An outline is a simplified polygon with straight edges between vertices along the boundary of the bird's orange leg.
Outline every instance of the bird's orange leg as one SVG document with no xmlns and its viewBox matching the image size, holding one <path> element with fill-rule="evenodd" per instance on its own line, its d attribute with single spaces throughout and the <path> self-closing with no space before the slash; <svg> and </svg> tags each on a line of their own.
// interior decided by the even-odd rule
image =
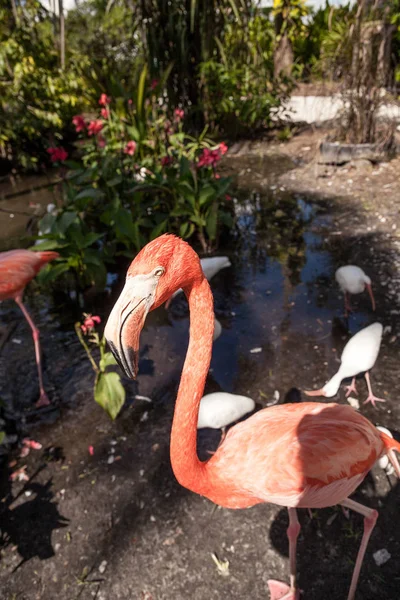
<svg viewBox="0 0 400 600">
<path fill-rule="evenodd" d="M 355 381 L 356 383 L 356 379 L 355 376 L 352 380 L 351 385 L 349 386 L 345 386 L 346 392 L 346 398 L 349 397 L 352 392 L 358 395 L 358 392 L 356 388 Z"/>
<path fill-rule="evenodd" d="M 35 404 L 36 407 L 46 406 L 50 404 L 49 400 L 43 386 L 42 368 L 41 359 L 41 351 L 39 339 L 39 330 L 35 325 L 28 311 L 22 301 L 22 297 L 16 297 L 15 299 L 18 305 L 23 313 L 31 328 L 35 348 L 36 362 L 38 370 L 39 383 L 40 391 L 40 396 L 39 400 Z"/>
<path fill-rule="evenodd" d="M 378 513 L 376 510 L 370 509 L 350 499 L 346 499 L 340 504 L 364 516 L 364 531 L 355 566 L 353 573 L 351 584 L 347 600 L 354 600 L 357 585 L 362 564 L 368 543 L 369 539 L 378 517 Z"/>
<path fill-rule="evenodd" d="M 296 554 L 297 540 L 300 530 L 300 525 L 297 516 L 296 508 L 288 508 L 289 518 L 289 526 L 287 532 L 289 543 L 290 576 L 290 586 L 281 582 L 274 580 L 269 580 L 268 583 L 271 599 L 269 600 L 298 600 L 299 596 L 298 590 L 296 588 Z"/>
<path fill-rule="evenodd" d="M 367 399 L 364 402 L 364 404 L 371 402 L 374 407 L 375 409 L 376 407 L 375 402 L 386 402 L 386 400 L 382 398 L 377 397 L 373 394 L 371 385 L 368 370 L 365 374 L 365 377 L 367 384 L 369 394 Z"/>
</svg>

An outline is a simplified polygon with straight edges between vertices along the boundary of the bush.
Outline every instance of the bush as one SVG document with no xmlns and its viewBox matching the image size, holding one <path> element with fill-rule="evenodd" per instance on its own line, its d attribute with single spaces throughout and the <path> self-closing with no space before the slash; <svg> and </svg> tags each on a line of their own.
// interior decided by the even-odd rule
<svg viewBox="0 0 400 600">
<path fill-rule="evenodd" d="M 131 257 L 150 240 L 167 231 L 173 232 L 186 239 L 197 238 L 204 252 L 209 252 L 217 246 L 220 226 L 232 227 L 233 222 L 228 191 L 231 179 L 219 176 L 215 168 L 228 147 L 222 143 L 217 145 L 206 137 L 206 131 L 197 139 L 185 133 L 183 127 L 185 113 L 182 108 L 176 108 L 170 115 L 167 105 L 158 101 L 162 82 L 154 82 L 146 94 L 146 73 L 144 69 L 135 100 L 116 101 L 104 94 L 99 99 L 99 113 L 91 118 L 76 114 L 73 120 L 77 132 L 81 137 L 78 147 L 81 158 L 78 162 L 67 160 L 67 153 L 61 148 L 49 148 L 53 161 L 64 165 L 64 205 L 52 214 L 47 214 L 40 223 L 39 243 L 34 249 L 57 249 L 62 257 L 42 273 L 43 277 L 49 279 L 73 270 L 81 286 L 105 281 L 105 263 L 114 261 L 116 255 L 121 254 Z"/>
</svg>

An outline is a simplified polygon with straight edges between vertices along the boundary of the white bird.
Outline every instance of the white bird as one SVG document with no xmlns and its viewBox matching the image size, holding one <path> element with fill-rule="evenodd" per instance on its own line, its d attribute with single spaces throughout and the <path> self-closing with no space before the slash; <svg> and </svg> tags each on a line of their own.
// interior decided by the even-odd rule
<svg viewBox="0 0 400 600">
<path fill-rule="evenodd" d="M 230 266 L 231 266 L 231 262 L 227 256 L 218 256 L 214 257 L 209 257 L 201 259 L 200 261 L 203 272 L 207 280 L 209 281 L 221 270 Z M 171 302 L 173 298 L 174 298 L 184 290 L 181 289 L 177 290 L 165 304 L 165 308 L 168 309 Z"/>
<path fill-rule="evenodd" d="M 222 332 L 222 328 L 221 324 L 214 315 L 214 328 L 213 341 L 216 341 L 220 336 Z"/>
<path fill-rule="evenodd" d="M 200 429 L 204 428 L 223 429 L 228 425 L 236 421 L 248 413 L 254 410 L 255 406 L 254 400 L 245 396 L 222 392 L 216 392 L 203 396 L 200 403 L 197 428 Z"/>
<path fill-rule="evenodd" d="M 378 460 L 379 467 L 384 470 L 388 476 L 392 475 L 395 471 L 395 470 L 391 463 L 388 455 L 384 453 Z M 386 428 L 382 426 L 377 426 L 376 428 L 390 437 L 393 438 L 393 436 L 391 432 Z"/>
<path fill-rule="evenodd" d="M 344 348 L 341 357 L 341 365 L 337 373 L 327 382 L 323 388 L 315 391 L 304 391 L 309 396 L 321 396 L 330 397 L 334 396 L 337 392 L 343 379 L 351 377 L 353 378 L 350 386 L 346 386 L 347 391 L 346 397 L 353 393 L 358 394 L 355 385 L 355 376 L 364 372 L 369 394 L 364 403 L 371 402 L 376 409 L 375 402 L 384 402 L 385 400 L 377 397 L 373 394 L 369 377 L 369 371 L 375 364 L 379 351 L 381 343 L 383 328 L 381 324 L 376 322 L 363 329 L 354 335 L 348 342 Z"/>
<path fill-rule="evenodd" d="M 348 313 L 351 312 L 350 301 L 349 294 L 359 294 L 363 292 L 367 289 L 371 299 L 372 306 L 372 310 L 375 311 L 375 301 L 372 290 L 371 280 L 362 269 L 354 265 L 347 265 L 336 269 L 335 278 L 341 290 L 344 294 L 345 310 L 345 316 L 347 317 Z"/>
</svg>

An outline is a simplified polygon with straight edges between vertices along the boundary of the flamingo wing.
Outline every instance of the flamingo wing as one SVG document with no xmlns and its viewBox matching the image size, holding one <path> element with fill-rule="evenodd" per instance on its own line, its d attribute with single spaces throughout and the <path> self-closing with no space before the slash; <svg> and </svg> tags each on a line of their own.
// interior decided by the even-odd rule
<svg viewBox="0 0 400 600">
<path fill-rule="evenodd" d="M 378 432 L 365 418 L 350 407 L 333 404 L 304 403 L 267 408 L 231 429 L 220 447 L 207 466 L 216 471 L 216 480 L 223 486 L 222 480 L 235 483 L 227 487 L 234 497 L 233 502 L 240 502 L 241 496 L 254 499 L 248 506 L 265 501 L 287 506 L 300 506 L 316 507 L 329 506 L 339 502 L 352 493 L 384 450 L 384 445 Z"/>
<path fill-rule="evenodd" d="M 27 285 L 27 284 L 36 274 L 40 267 L 40 257 L 34 253 L 26 250 L 16 250 L 7 252 L 0 253 L 0 299 L 6 299 L 14 296 Z"/>
</svg>

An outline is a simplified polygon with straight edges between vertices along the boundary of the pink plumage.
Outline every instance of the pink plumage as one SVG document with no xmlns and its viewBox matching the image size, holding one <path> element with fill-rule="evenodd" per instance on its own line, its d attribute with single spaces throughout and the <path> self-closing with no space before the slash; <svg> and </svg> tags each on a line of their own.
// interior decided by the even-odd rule
<svg viewBox="0 0 400 600">
<path fill-rule="evenodd" d="M 38 372 L 40 392 L 40 397 L 36 404 L 37 407 L 48 405 L 49 401 L 43 386 L 42 370 L 41 363 L 41 352 L 39 338 L 39 332 L 22 301 L 23 293 L 25 287 L 47 263 L 59 256 L 57 252 L 50 251 L 34 252 L 23 249 L 14 250 L 0 253 L 0 301 L 7 299 L 14 299 L 21 309 L 31 328 L 35 347 L 35 353 Z"/>
</svg>

